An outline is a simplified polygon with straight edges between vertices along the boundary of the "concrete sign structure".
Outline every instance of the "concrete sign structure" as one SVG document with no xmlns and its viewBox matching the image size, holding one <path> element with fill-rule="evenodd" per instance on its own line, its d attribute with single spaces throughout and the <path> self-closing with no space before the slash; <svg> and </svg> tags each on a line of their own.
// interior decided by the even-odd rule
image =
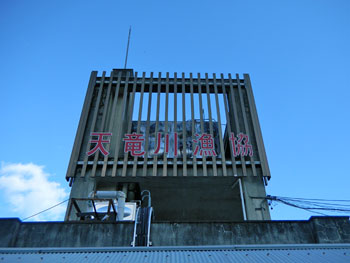
<svg viewBox="0 0 350 263">
<path fill-rule="evenodd" d="M 266 197 L 265 186 L 270 178 L 270 174 L 249 76 L 245 73 L 242 79 L 237 75 L 233 78 L 230 73 L 228 77 L 212 75 L 174 74 L 139 74 L 131 69 L 114 69 L 108 77 L 104 71 L 100 77 L 96 71 L 92 71 L 66 177 L 72 187 L 71 198 L 87 198 L 95 191 L 124 191 L 127 201 L 141 200 L 141 191 L 148 189 L 152 194 L 152 204 L 156 213 L 155 221 L 174 220 L 179 222 L 224 220 L 270 220 L 267 201 L 255 197 Z M 66 220 L 72 220 L 76 216 L 67 213 Z"/>
</svg>

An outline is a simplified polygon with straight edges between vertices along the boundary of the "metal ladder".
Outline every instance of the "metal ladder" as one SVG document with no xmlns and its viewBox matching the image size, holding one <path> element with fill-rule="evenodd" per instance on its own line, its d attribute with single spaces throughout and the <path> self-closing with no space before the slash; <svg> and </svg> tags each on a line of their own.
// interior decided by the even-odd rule
<svg viewBox="0 0 350 263">
<path fill-rule="evenodd" d="M 139 207 L 137 209 L 134 227 L 134 231 L 132 245 L 133 247 L 138 246 L 145 246 L 149 247 L 151 245 L 150 238 L 150 233 L 151 221 L 153 213 L 153 208 L 151 207 Z"/>
<path fill-rule="evenodd" d="M 138 246 L 145 246 L 150 247 L 148 246 L 152 245 L 150 239 L 150 232 L 151 222 L 153 214 L 153 209 L 151 206 L 151 196 L 149 190 L 145 190 L 141 192 L 142 197 L 142 201 L 145 197 L 148 197 L 148 206 L 146 207 L 138 207 L 136 211 L 136 216 L 135 220 L 133 238 L 132 245 L 133 247 Z M 143 194 L 146 193 L 146 195 Z"/>
</svg>

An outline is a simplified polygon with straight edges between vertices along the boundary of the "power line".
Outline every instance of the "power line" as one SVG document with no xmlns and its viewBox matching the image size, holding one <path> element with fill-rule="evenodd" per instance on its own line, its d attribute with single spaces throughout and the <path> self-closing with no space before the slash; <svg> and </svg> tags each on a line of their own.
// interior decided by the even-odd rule
<svg viewBox="0 0 350 263">
<path fill-rule="evenodd" d="M 305 208 L 300 206 L 298 206 L 294 204 L 289 203 L 284 201 L 279 201 L 282 203 L 286 205 L 301 209 L 305 210 L 309 212 L 310 212 L 310 209 L 309 208 Z M 313 212 L 321 215 L 327 216 L 326 214 L 319 212 L 315 211 L 311 211 Z"/>
<path fill-rule="evenodd" d="M 35 214 L 30 216 L 23 219 L 21 220 L 24 221 L 28 219 L 38 215 L 47 211 L 54 208 L 55 207 L 56 207 L 68 201 L 70 199 L 67 199 L 53 206 L 39 212 Z"/>
<path fill-rule="evenodd" d="M 343 213 L 350 213 L 350 200 L 343 200 L 325 199 L 303 198 L 293 197 L 289 197 L 273 196 L 269 195 L 263 198 L 269 200 L 270 206 L 274 202 L 279 202 L 286 205 L 297 208 L 309 211 L 315 213 L 323 215 L 328 215 L 322 212 Z M 335 203 L 340 202 L 342 203 Z"/>
<path fill-rule="evenodd" d="M 269 200 L 271 205 L 273 201 L 279 202 L 286 205 L 322 215 L 326 216 L 328 215 L 315 210 L 327 211 L 337 213 L 342 212 L 350 212 L 350 200 L 346 200 L 324 199 L 302 198 L 294 197 L 290 197 L 274 196 L 268 195 L 265 197 L 252 197 L 258 199 L 264 199 Z M 67 199 L 57 204 L 30 216 L 21 220 L 24 221 L 54 208 L 68 201 L 70 199 Z M 345 204 L 329 203 L 330 202 L 349 202 L 349 204 Z"/>
<path fill-rule="evenodd" d="M 322 201 L 327 201 L 342 202 L 350 202 L 350 200 L 344 200 L 328 199 L 320 199 L 306 198 L 290 197 L 283 197 L 281 198 L 288 199 L 292 199 L 307 200 Z M 281 196 L 277 196 L 275 197 L 279 197 Z"/>
</svg>

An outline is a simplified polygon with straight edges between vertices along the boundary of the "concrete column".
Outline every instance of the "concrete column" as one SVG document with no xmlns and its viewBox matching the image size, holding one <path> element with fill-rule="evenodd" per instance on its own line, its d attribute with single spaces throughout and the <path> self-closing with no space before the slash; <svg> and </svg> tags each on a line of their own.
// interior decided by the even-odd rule
<svg viewBox="0 0 350 263">
<path fill-rule="evenodd" d="M 271 220 L 268 204 L 266 199 L 263 199 L 266 197 L 265 186 L 262 177 L 258 176 L 247 176 L 242 178 L 242 186 L 246 212 L 247 220 Z"/>
<path fill-rule="evenodd" d="M 90 193 L 95 190 L 96 186 L 96 182 L 95 178 L 91 178 L 90 176 L 90 172 L 91 171 L 87 172 L 85 177 L 81 177 L 77 176 L 74 180 L 71 191 L 70 195 L 70 199 L 73 198 L 88 198 Z M 70 220 L 76 220 L 77 218 L 76 216 L 74 207 L 73 206 L 72 211 L 69 218 L 68 217 L 68 209 L 70 206 L 70 202 L 69 202 L 65 217 L 65 221 Z M 81 201 L 80 203 L 79 201 L 79 206 L 82 211 L 87 211 L 88 209 L 88 202 L 85 202 Z"/>
</svg>

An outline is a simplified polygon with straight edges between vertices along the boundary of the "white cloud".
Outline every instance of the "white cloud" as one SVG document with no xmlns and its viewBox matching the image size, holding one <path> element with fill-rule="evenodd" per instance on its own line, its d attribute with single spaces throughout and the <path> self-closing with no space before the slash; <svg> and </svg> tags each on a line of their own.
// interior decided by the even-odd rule
<svg viewBox="0 0 350 263">
<path fill-rule="evenodd" d="M 26 164 L 17 163 L 13 164 L 6 164 L 2 163 L 0 170 L 0 187 L 3 191 L 5 200 L 10 206 L 10 209 L 18 214 L 22 218 L 30 216 L 57 204 L 68 198 L 68 194 L 65 190 L 59 183 L 49 180 L 50 174 L 44 172 L 44 167 L 32 163 Z M 54 220 L 63 220 L 64 215 L 67 203 L 63 204 L 34 217 L 29 219 L 31 221 Z"/>
</svg>

